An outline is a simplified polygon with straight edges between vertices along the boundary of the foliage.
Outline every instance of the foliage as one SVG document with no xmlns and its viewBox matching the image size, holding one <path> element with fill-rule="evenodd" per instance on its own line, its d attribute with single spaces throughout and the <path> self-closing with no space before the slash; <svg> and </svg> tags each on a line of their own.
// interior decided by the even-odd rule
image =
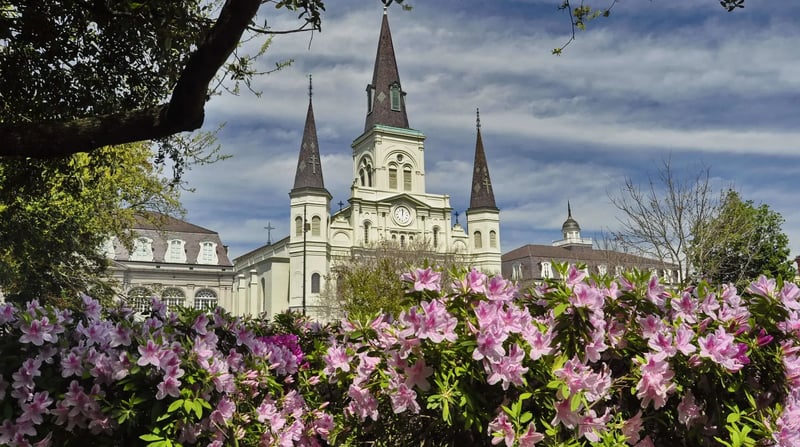
<svg viewBox="0 0 800 447">
<path fill-rule="evenodd" d="M 346 315 L 354 319 L 370 318 L 380 312 L 397 314 L 402 310 L 405 292 L 400 275 L 414 266 L 423 265 L 436 265 L 436 269 L 447 277 L 449 271 L 467 265 L 455 254 L 438 252 L 428 244 L 415 242 L 402 246 L 385 241 L 370 248 L 358 251 L 348 258 L 337 260 L 332 273 L 326 280 L 326 287 L 321 297 L 321 301 L 328 314 L 333 317 Z"/>
<path fill-rule="evenodd" d="M 757 207 L 750 201 L 743 201 L 737 191 L 729 190 L 723 199 L 718 213 L 708 221 L 700 222 L 698 227 L 694 229 L 689 253 L 691 262 L 698 274 L 713 283 L 734 283 L 741 286 L 762 274 L 790 281 L 794 275 L 789 259 L 790 250 L 788 237 L 780 230 L 783 219 L 780 214 L 772 210 L 765 203 Z"/>
<path fill-rule="evenodd" d="M 366 323 L 347 321 L 324 328 L 293 314 L 279 315 L 273 323 L 255 319 L 234 319 L 218 309 L 211 316 L 187 309 L 176 315 L 154 300 L 153 312 L 138 320 L 126 309 L 113 309 L 104 318 L 96 302 L 84 297 L 82 312 L 74 313 L 30 303 L 24 308 L 0 304 L 0 348 L 6 357 L 0 368 L 0 443 L 15 446 L 37 442 L 41 445 L 134 445 L 141 440 L 152 446 L 185 445 L 322 445 L 358 445 L 375 440 L 375 445 L 462 445 L 551 446 L 758 445 L 795 446 L 800 440 L 800 287 L 761 277 L 741 294 L 732 286 L 712 287 L 704 283 L 680 291 L 670 292 L 645 273 L 630 273 L 613 280 L 590 277 L 577 268 L 560 265 L 561 281 L 551 281 L 521 296 L 512 283 L 473 270 L 457 278 L 450 289 L 443 290 L 440 276 L 431 269 L 417 269 L 403 276 L 414 304 L 395 316 L 381 315 Z"/>
<path fill-rule="evenodd" d="M 179 132 L 197 129 L 202 125 L 204 104 L 213 92 L 209 87 L 215 78 L 245 83 L 258 72 L 253 69 L 254 56 L 242 50 L 241 43 L 262 38 L 255 55 L 262 53 L 272 35 L 321 29 L 322 0 L 281 0 L 270 2 L 278 9 L 298 18 L 297 28 L 287 30 L 273 29 L 266 19 L 261 23 L 255 22 L 262 0 L 218 1 L 180 0 L 165 2 L 123 0 L 95 1 L 60 0 L 43 2 L 1 0 L 0 5 L 0 79 L 0 139 L 5 143 L 0 149 L 0 155 L 18 155 L 45 158 L 58 157 L 110 145 L 168 137 Z"/>
<path fill-rule="evenodd" d="M 0 286 L 7 297 L 21 302 L 38 297 L 44 302 L 59 298 L 65 292 L 74 297 L 76 291 L 85 291 L 100 284 L 100 277 L 109 263 L 101 249 L 105 240 L 114 235 L 127 241 L 126 230 L 131 227 L 135 213 L 145 210 L 172 212 L 179 209 L 177 186 L 162 178 L 151 162 L 150 148 L 147 144 L 138 143 L 124 146 L 101 148 L 90 154 L 79 154 L 56 160 L 42 160 L 5 158 L 0 163 Z"/>
</svg>

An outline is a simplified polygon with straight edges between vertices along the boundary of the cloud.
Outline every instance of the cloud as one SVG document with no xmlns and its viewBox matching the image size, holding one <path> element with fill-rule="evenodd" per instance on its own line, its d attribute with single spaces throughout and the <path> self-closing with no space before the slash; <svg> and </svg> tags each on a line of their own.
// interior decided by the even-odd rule
<svg viewBox="0 0 800 447">
<path fill-rule="evenodd" d="M 800 6 L 786 3 L 781 9 L 751 2 L 745 10 L 728 14 L 713 1 L 627 2 L 616 4 L 610 18 L 594 21 L 559 58 L 549 54 L 569 37 L 569 23 L 551 0 L 495 3 L 466 0 L 445 0 L 415 3 L 412 13 L 390 10 L 392 32 L 411 125 L 425 133 L 427 191 L 450 195 L 453 208 L 462 211 L 468 206 L 475 136 L 475 107 L 481 107 L 482 132 L 497 202 L 502 214 L 501 241 L 506 252 L 524 243 L 546 243 L 559 238 L 567 199 L 587 236 L 616 225 L 616 214 L 605 195 L 628 177 L 642 182 L 662 158 L 671 157 L 676 164 L 690 166 L 700 161 L 711 167 L 720 184 L 735 184 L 747 199 L 766 203 L 784 214 L 794 253 L 800 254 L 800 223 L 793 186 L 800 171 L 800 108 L 800 62 L 795 53 L 800 33 L 788 18 L 800 13 Z M 362 132 L 366 105 L 365 86 L 371 79 L 380 21 L 380 3 L 343 1 L 329 7 L 322 34 L 277 36 L 259 66 L 267 70 L 278 60 L 293 59 L 293 66 L 254 81 L 259 98 L 247 93 L 214 97 L 207 107 L 206 127 L 228 122 L 219 139 L 233 159 L 189 172 L 188 179 L 197 192 L 184 198 L 192 222 L 219 231 L 223 240 L 240 254 L 264 242 L 266 221 L 277 227 L 272 238 L 289 232 L 288 193 L 292 186 L 307 105 L 308 73 L 314 74 L 313 100 L 326 184 L 337 202 L 348 198 L 352 174 L 350 142 Z M 288 25 L 293 18 L 284 15 L 272 25 Z"/>
</svg>

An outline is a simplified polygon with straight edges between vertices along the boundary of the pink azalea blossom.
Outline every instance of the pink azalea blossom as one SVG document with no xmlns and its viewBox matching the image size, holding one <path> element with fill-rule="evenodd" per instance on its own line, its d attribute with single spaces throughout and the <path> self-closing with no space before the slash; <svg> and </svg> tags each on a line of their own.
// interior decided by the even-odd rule
<svg viewBox="0 0 800 447">
<path fill-rule="evenodd" d="M 646 353 L 644 356 L 644 361 L 640 363 L 641 377 L 636 387 L 637 396 L 641 401 L 641 408 L 647 408 L 651 401 L 656 410 L 664 406 L 669 395 L 676 389 L 676 385 L 671 381 L 674 376 L 674 372 L 671 369 L 668 362 L 664 359 L 663 354 Z"/>
<path fill-rule="evenodd" d="M 630 445 L 634 445 L 639 442 L 640 438 L 640 434 L 643 424 L 642 416 L 642 412 L 640 409 L 635 416 L 625 421 L 622 428 L 622 432 L 626 439 L 625 438 L 626 443 Z"/>
<path fill-rule="evenodd" d="M 404 373 L 406 377 L 405 381 L 405 385 L 410 388 L 416 387 L 423 391 L 426 391 L 430 389 L 430 385 L 427 378 L 433 374 L 433 369 L 425 364 L 425 358 L 420 358 L 410 367 L 405 369 Z"/>
<path fill-rule="evenodd" d="M 418 292 L 428 290 L 438 292 L 441 290 L 440 280 L 441 282 L 441 274 L 435 271 L 430 267 L 423 269 L 417 269 L 410 273 L 403 274 L 401 277 L 404 281 L 413 282 L 413 290 Z"/>
<path fill-rule="evenodd" d="M 544 438 L 544 434 L 536 432 L 535 424 L 531 422 L 524 433 L 518 437 L 519 447 L 533 447 L 538 442 L 542 441 Z"/>
<path fill-rule="evenodd" d="M 703 408 L 697 404 L 690 389 L 681 400 L 677 408 L 678 412 L 678 420 L 689 428 L 704 415 Z"/>
<path fill-rule="evenodd" d="M 764 275 L 760 275 L 757 280 L 748 285 L 746 289 L 747 292 L 765 297 L 774 297 L 776 283 L 774 279 L 769 279 Z"/>
<path fill-rule="evenodd" d="M 516 439 L 516 433 L 507 416 L 503 411 L 496 418 L 489 423 L 488 428 L 488 435 L 493 437 L 492 442 L 491 440 L 492 445 L 496 445 L 505 442 L 506 447 L 513 447 Z"/>
</svg>

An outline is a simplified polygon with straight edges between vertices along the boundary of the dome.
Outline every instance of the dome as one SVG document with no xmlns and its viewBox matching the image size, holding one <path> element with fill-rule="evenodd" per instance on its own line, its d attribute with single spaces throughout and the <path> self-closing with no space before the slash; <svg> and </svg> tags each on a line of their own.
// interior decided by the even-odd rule
<svg viewBox="0 0 800 447">
<path fill-rule="evenodd" d="M 575 220 L 570 216 L 569 216 L 562 226 L 562 232 L 566 234 L 566 233 L 573 232 L 578 232 L 580 231 L 580 227 L 576 220 Z"/>
</svg>

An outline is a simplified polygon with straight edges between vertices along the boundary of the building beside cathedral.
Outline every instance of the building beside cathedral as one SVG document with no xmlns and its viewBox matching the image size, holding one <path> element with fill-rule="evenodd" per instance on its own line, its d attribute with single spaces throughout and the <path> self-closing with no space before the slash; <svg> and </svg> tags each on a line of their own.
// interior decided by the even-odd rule
<svg viewBox="0 0 800 447">
<path fill-rule="evenodd" d="M 556 279 L 560 277 L 554 267 L 555 263 L 584 264 L 589 273 L 617 276 L 628 270 L 635 269 L 651 272 L 659 277 L 664 284 L 677 284 L 680 280 L 680 271 L 677 266 L 663 261 L 612 250 L 595 249 L 592 238 L 581 238 L 580 225 L 573 217 L 571 207 L 568 202 L 568 216 L 562 226 L 563 239 L 555 241 L 550 245 L 527 244 L 502 255 L 502 275 L 517 282 L 523 287 L 533 286 L 547 279 Z"/>
<path fill-rule="evenodd" d="M 149 309 L 151 297 L 157 297 L 170 306 L 184 306 L 199 309 L 213 308 L 219 305 L 229 310 L 236 307 L 233 298 L 234 271 L 225 248 L 217 232 L 168 216 L 151 212 L 149 216 L 138 215 L 131 230 L 134 235 L 133 245 L 130 251 L 116 238 L 109 239 L 103 248 L 104 253 L 111 261 L 109 272 L 117 284 L 120 298 L 136 310 L 144 312 Z"/>
<path fill-rule="evenodd" d="M 291 234 L 276 242 L 259 247 L 235 259 L 234 267 L 237 272 L 233 313 L 265 313 L 272 315 L 286 309 L 302 310 L 312 315 L 321 313 L 320 293 L 325 289 L 325 280 L 336 263 L 380 244 L 395 244 L 400 247 L 425 242 L 435 253 L 459 253 L 472 265 L 488 272 L 501 272 L 500 215 L 496 205 L 478 121 L 470 205 L 466 213 L 467 232 L 459 223 L 451 221 L 452 209 L 448 195 L 427 192 L 426 185 L 424 133 L 410 127 L 406 105 L 406 93 L 401 84 L 388 18 L 384 11 L 372 79 L 366 88 L 367 104 L 364 132 L 352 142 L 352 183 L 348 207 L 331 213 L 331 195 L 325 187 L 312 102 L 310 96 L 293 188 L 289 192 Z"/>
</svg>

